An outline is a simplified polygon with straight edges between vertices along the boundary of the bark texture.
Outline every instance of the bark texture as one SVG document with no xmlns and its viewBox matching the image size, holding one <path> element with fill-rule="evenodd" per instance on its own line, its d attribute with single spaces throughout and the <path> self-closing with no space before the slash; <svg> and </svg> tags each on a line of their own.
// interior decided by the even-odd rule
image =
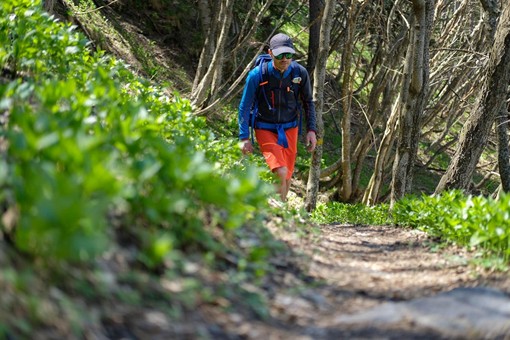
<svg viewBox="0 0 510 340">
<path fill-rule="evenodd" d="M 509 120 L 509 115 L 505 104 L 502 109 L 500 114 L 497 119 L 498 149 L 498 164 L 501 183 L 501 187 L 504 192 L 510 192 L 510 159 L 509 140 L 508 136 Z"/>
<path fill-rule="evenodd" d="M 309 0 L 309 21 L 310 25 L 308 55 L 307 65 L 307 69 L 311 76 L 313 82 L 313 76 L 315 67 L 317 62 L 319 47 L 320 36 L 321 20 L 324 8 L 324 4 L 320 1 L 314 0 Z"/>
<path fill-rule="evenodd" d="M 411 40 L 409 45 L 402 98 L 403 105 L 399 121 L 399 133 L 396 158 L 394 163 L 392 176 L 391 205 L 411 191 L 414 164 L 416 159 L 421 132 L 421 119 L 427 98 L 429 85 L 429 42 L 433 24 L 434 0 L 413 0 L 413 17 L 411 31 Z"/>
<path fill-rule="evenodd" d="M 313 96 L 316 107 L 317 129 L 317 147 L 313 153 L 307 185 L 305 208 L 308 212 L 315 209 L 317 203 L 317 199 L 319 188 L 321 163 L 323 150 L 324 124 L 322 117 L 324 98 L 324 87 L 326 72 L 327 61 L 329 53 L 330 35 L 335 8 L 336 0 L 326 0 L 325 8 L 323 17 L 321 21 L 320 38 L 318 59 L 314 74 Z"/>
<path fill-rule="evenodd" d="M 210 60 L 210 64 L 207 65 L 207 70 L 201 78 L 196 80 L 197 85 L 193 90 L 191 96 L 193 104 L 198 107 L 203 106 L 206 102 L 208 96 L 214 91 L 214 87 L 221 82 L 221 78 L 222 72 L 224 51 L 228 36 L 228 31 L 232 18 L 232 11 L 235 0 L 221 0 L 220 9 L 215 19 L 217 23 L 212 25 L 214 27 L 219 27 L 219 34 L 215 40 L 212 33 L 208 35 L 208 41 L 204 44 L 203 53 L 209 54 L 214 45 L 214 51 Z M 202 66 L 201 75 L 206 67 L 204 63 Z"/>
</svg>

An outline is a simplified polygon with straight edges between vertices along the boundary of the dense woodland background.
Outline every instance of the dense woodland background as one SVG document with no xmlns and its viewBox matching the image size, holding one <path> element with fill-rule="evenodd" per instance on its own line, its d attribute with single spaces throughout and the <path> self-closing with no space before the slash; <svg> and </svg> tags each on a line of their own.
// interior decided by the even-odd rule
<svg viewBox="0 0 510 340">
<path fill-rule="evenodd" d="M 131 23 L 137 30 L 124 36 L 124 46 L 117 46 L 97 28 L 87 27 L 86 31 L 100 47 L 123 55 L 122 49 L 129 49 L 142 56 L 139 71 L 161 80 L 169 80 L 171 71 L 165 66 L 156 66 L 145 50 L 138 50 L 131 42 L 129 34 L 141 34 L 161 46 L 185 68 L 193 81 L 189 87 L 175 84 L 175 88 L 191 99 L 197 114 L 216 120 L 233 121 L 244 79 L 258 53 L 262 52 L 271 36 L 280 31 L 287 33 L 295 40 L 298 52 L 297 59 L 307 67 L 314 80 L 314 94 L 318 109 L 320 146 L 309 164 L 305 161 L 300 176 L 307 184 L 307 210 L 316 207 L 317 192 L 325 192 L 334 200 L 345 202 L 361 202 L 370 205 L 383 201 L 396 200 L 411 192 L 434 192 L 455 188 L 477 193 L 496 194 L 501 182 L 503 190 L 508 190 L 508 160 L 507 91 L 508 77 L 507 49 L 508 19 L 502 9 L 502 2 L 485 0 L 439 1 L 249 1 L 170 1 L 154 0 L 141 3 L 134 1 L 96 1 L 95 5 L 103 11 L 112 11 L 120 16 L 129 13 L 138 20 Z M 75 8 L 87 1 L 47 1 L 47 7 L 58 13 L 58 7 Z M 88 18 L 98 13 L 76 11 L 75 21 L 86 27 Z"/>
</svg>

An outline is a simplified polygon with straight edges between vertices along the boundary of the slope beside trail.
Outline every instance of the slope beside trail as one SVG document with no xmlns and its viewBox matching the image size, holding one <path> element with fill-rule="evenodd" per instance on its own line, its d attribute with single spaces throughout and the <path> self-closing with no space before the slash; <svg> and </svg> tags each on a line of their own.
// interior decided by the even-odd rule
<svg viewBox="0 0 510 340">
<path fill-rule="evenodd" d="M 472 255 L 457 247 L 440 247 L 421 231 L 389 226 L 364 226 L 331 224 L 318 227 L 319 231 L 288 232 L 275 225 L 270 227 L 276 237 L 287 242 L 293 254 L 271 260 L 282 270 L 274 274 L 271 282 L 266 288 L 269 293 L 270 320 L 249 320 L 238 314 L 222 314 L 215 308 L 206 313 L 210 322 L 215 323 L 222 329 L 217 338 L 240 339 L 510 339 L 510 278 L 508 273 L 488 271 L 474 266 L 470 260 Z"/>
</svg>

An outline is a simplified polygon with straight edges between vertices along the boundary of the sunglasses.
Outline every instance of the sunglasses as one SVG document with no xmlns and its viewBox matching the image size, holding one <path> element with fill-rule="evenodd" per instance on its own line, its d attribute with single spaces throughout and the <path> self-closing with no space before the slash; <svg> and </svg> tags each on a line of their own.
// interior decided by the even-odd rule
<svg viewBox="0 0 510 340">
<path fill-rule="evenodd" d="M 278 60 L 282 60 L 284 56 L 287 59 L 291 59 L 293 58 L 293 54 L 291 53 L 282 53 L 273 57 Z"/>
</svg>

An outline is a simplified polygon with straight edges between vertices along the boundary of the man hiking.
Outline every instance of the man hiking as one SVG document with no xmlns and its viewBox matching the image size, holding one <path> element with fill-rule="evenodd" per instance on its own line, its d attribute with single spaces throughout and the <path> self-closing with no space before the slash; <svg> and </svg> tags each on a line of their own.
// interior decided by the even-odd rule
<svg viewBox="0 0 510 340">
<path fill-rule="evenodd" d="M 253 145 L 250 139 L 250 126 L 254 131 L 257 142 L 266 161 L 271 171 L 277 175 L 279 182 L 277 189 L 282 201 L 286 201 L 294 169 L 297 152 L 298 131 L 301 124 L 301 105 L 306 117 L 306 143 L 308 151 L 312 152 L 316 146 L 316 115 L 313 101 L 309 75 L 305 67 L 292 60 L 296 52 L 291 39 L 287 35 L 280 33 L 271 38 L 268 52 L 271 60 L 261 63 L 249 72 L 239 107 L 239 125 L 240 133 L 239 137 L 242 142 L 242 154 L 248 154 L 253 152 Z"/>
</svg>

